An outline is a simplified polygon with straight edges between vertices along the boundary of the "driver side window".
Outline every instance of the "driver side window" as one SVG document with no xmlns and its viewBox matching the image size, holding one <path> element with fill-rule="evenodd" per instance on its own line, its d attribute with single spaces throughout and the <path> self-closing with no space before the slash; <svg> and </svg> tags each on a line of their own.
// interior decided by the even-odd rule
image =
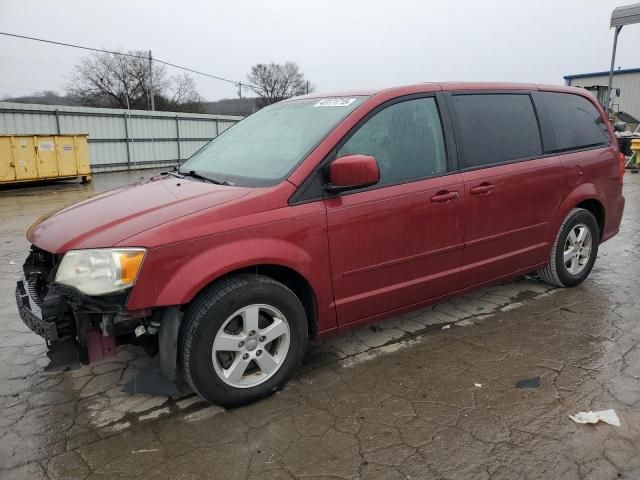
<svg viewBox="0 0 640 480">
<path fill-rule="evenodd" d="M 420 179 L 442 173 L 446 171 L 446 158 L 443 135 L 437 107 L 434 98 L 422 98 L 396 103 L 387 107 L 370 118 L 338 151 L 337 157 L 354 154 L 361 154 L 374 156 L 378 162 L 380 170 L 380 181 L 378 185 L 385 185 Z"/>
</svg>

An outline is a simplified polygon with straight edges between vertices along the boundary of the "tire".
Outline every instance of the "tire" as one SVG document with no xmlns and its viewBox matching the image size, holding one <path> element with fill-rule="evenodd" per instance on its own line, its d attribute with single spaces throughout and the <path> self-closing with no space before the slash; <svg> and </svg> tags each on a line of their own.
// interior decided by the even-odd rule
<svg viewBox="0 0 640 480">
<path fill-rule="evenodd" d="M 583 282 L 591 272 L 596 259 L 599 245 L 600 231 L 598 224 L 594 216 L 589 211 L 579 208 L 575 208 L 567 216 L 560 228 L 551 252 L 548 265 L 537 272 L 542 280 L 552 285 L 562 287 L 573 287 Z M 590 239 L 590 247 L 587 255 L 586 242 L 587 237 L 583 237 L 582 250 L 575 248 L 566 250 L 569 254 L 581 252 L 578 256 L 565 263 L 564 258 L 565 252 L 565 246 L 573 248 L 573 243 L 582 228 L 586 230 Z M 567 238 L 573 233 L 571 239 Z"/>
<path fill-rule="evenodd" d="M 181 338 L 181 359 L 185 378 L 194 391 L 209 402 L 225 407 L 235 407 L 266 397 L 285 385 L 301 362 L 306 350 L 308 339 L 308 325 L 304 307 L 296 295 L 282 283 L 261 275 L 242 274 L 234 276 L 213 285 L 194 300 L 185 313 Z"/>
</svg>

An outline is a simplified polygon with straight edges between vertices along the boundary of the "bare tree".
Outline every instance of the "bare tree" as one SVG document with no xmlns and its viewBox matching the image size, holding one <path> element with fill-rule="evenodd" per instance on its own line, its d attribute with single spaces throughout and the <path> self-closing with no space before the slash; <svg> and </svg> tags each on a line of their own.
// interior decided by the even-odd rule
<svg viewBox="0 0 640 480">
<path fill-rule="evenodd" d="M 258 96 L 258 106 L 263 107 L 294 96 L 311 92 L 314 88 L 305 79 L 297 64 L 293 62 L 287 62 L 284 64 L 278 64 L 274 63 L 266 64 L 258 64 L 251 67 L 251 72 L 247 76 L 250 87 Z"/>
<path fill-rule="evenodd" d="M 149 66 L 144 52 L 130 50 L 129 54 L 137 57 L 103 53 L 96 53 L 83 58 L 75 68 L 67 88 L 69 94 L 79 99 L 82 104 L 97 107 L 143 109 L 150 109 L 150 95 Z M 193 80 L 187 75 L 168 78 L 165 66 L 154 63 L 152 67 L 153 91 L 156 108 L 163 110 L 199 111 L 201 99 L 195 88 Z"/>
<path fill-rule="evenodd" d="M 203 106 L 202 108 L 203 99 L 197 92 L 193 78 L 186 74 L 182 74 L 184 75 L 172 77 L 171 82 L 172 86 L 170 90 L 172 90 L 171 96 L 168 100 L 168 105 L 171 106 L 173 111 L 180 111 L 203 112 Z"/>
</svg>

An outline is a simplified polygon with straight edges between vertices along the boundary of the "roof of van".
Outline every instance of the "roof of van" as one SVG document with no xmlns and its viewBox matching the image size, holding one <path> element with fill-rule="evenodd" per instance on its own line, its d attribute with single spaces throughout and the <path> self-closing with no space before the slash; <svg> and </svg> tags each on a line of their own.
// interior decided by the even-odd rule
<svg viewBox="0 0 640 480">
<path fill-rule="evenodd" d="M 442 82 L 438 83 L 434 82 L 430 83 L 424 83 L 392 87 L 388 88 L 355 90 L 332 92 L 316 92 L 299 97 L 295 97 L 296 99 L 305 98 L 320 98 L 335 97 L 358 96 L 371 96 L 383 93 L 400 95 L 423 92 L 442 91 L 487 90 L 541 90 L 577 93 L 584 94 L 585 90 L 577 87 L 572 87 L 557 85 L 547 85 L 524 83 L 479 82 Z"/>
</svg>

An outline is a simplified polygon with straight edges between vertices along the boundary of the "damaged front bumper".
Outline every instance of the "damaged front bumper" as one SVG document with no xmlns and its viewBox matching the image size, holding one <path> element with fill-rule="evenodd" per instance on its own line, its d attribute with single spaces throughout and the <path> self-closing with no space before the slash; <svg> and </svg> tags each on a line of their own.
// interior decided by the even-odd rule
<svg viewBox="0 0 640 480">
<path fill-rule="evenodd" d="M 47 303 L 43 306 L 43 301 L 36 294 L 34 280 L 25 278 L 17 282 L 15 294 L 18 311 L 21 318 L 27 327 L 40 336 L 45 339 L 48 348 L 47 355 L 51 361 L 50 365 L 45 369 L 50 370 L 56 370 L 68 368 L 73 369 L 80 367 L 80 352 L 73 338 L 73 318 L 69 311 L 67 304 L 59 299 L 54 300 L 53 296 L 45 297 Z"/>
<path fill-rule="evenodd" d="M 151 310 L 132 312 L 127 311 L 126 306 L 129 292 L 125 291 L 115 294 L 93 297 L 82 294 L 73 288 L 53 283 L 61 257 L 42 250 L 34 246 L 23 266 L 24 278 L 17 282 L 15 295 L 18 311 L 23 321 L 32 331 L 45 339 L 51 364 L 47 369 L 54 370 L 69 368 L 77 368 L 82 364 L 88 364 L 115 355 L 117 343 L 141 343 L 146 341 L 152 349 L 158 339 L 152 338 L 138 339 L 134 333 L 136 328 L 142 326 L 146 334 L 152 321 L 153 314 Z"/>
<path fill-rule="evenodd" d="M 55 322 L 51 322 L 45 321 L 42 317 L 42 310 L 28 291 L 25 285 L 26 280 L 24 279 L 17 282 L 15 294 L 16 298 L 16 302 L 19 314 L 24 323 L 35 333 L 44 338 L 48 343 L 56 341 L 60 338 Z"/>
<path fill-rule="evenodd" d="M 18 311 L 23 321 L 32 331 L 45 339 L 48 349 L 47 355 L 51 361 L 46 370 L 57 370 L 74 369 L 115 355 L 117 346 L 124 344 L 141 345 L 154 360 L 123 389 L 127 392 L 177 396 L 188 391 L 177 369 L 177 339 L 183 312 L 179 306 L 133 311 L 127 310 L 126 306 L 130 290 L 99 296 L 84 295 L 74 288 L 54 283 L 55 276 L 61 257 L 44 251 L 33 246 L 23 267 L 24 278 L 17 282 L 15 295 Z"/>
</svg>

